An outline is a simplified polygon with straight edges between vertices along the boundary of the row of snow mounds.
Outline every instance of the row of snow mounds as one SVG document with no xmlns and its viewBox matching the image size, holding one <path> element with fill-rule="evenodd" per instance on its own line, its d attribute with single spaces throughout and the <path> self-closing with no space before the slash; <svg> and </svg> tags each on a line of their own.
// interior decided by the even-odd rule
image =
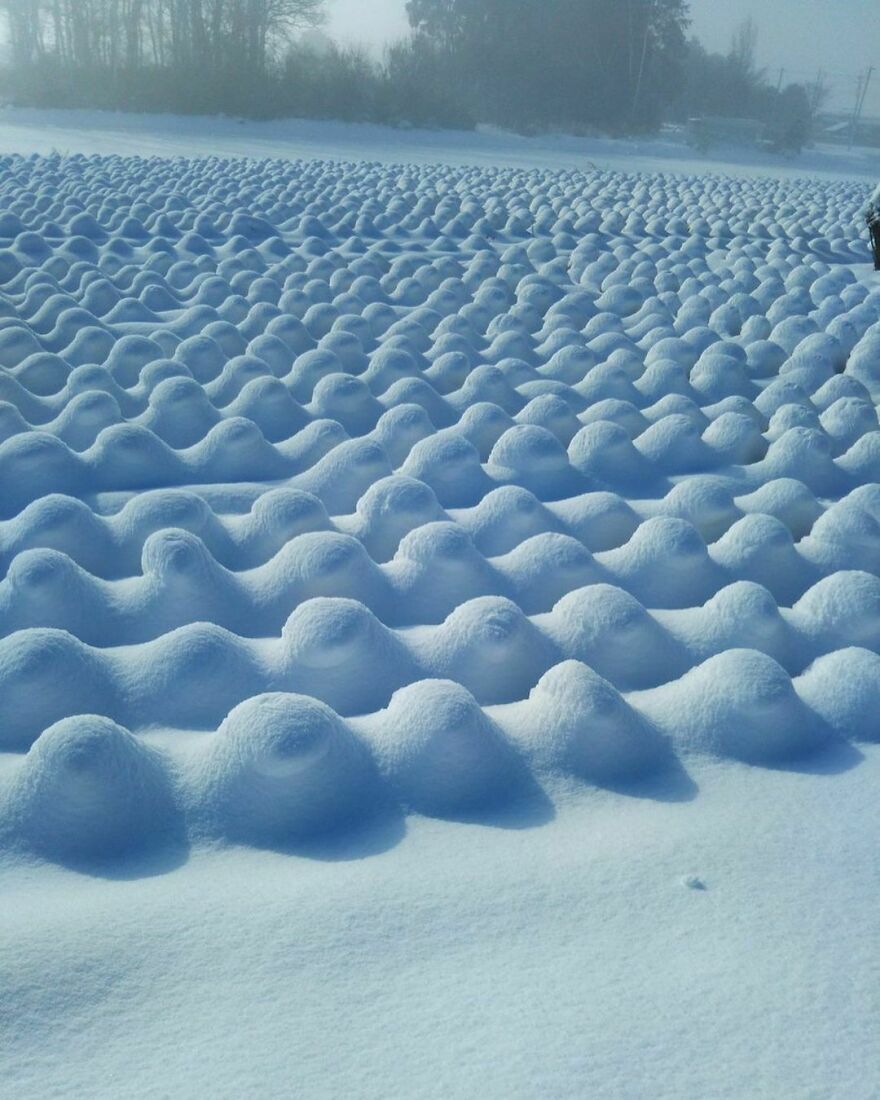
<svg viewBox="0 0 880 1100">
<path fill-rule="evenodd" d="M 848 268 L 864 257 L 861 188 L 842 182 L 342 163 L 0 156 L 0 842 L 69 863 L 210 839 L 291 848 L 410 812 L 481 821 L 526 801 L 549 812 L 560 780 L 627 790 L 647 780 L 684 789 L 692 755 L 785 767 L 825 747 L 880 738 L 880 296 Z"/>
<path fill-rule="evenodd" d="M 482 706 L 461 681 L 428 678 L 397 689 L 382 710 L 346 719 L 324 702 L 285 690 L 254 693 L 229 711 L 214 734 L 186 753 L 152 746 L 109 717 L 87 714 L 62 719 L 44 730 L 15 768 L 5 775 L 0 824 L 1 842 L 68 864 L 88 863 L 207 838 L 297 850 L 323 837 L 356 832 L 380 816 L 413 812 L 478 822 L 522 801 L 545 797 L 541 784 L 555 774 L 622 790 L 675 768 L 695 754 L 774 767 L 848 738 L 880 741 L 880 657 L 873 651 L 851 647 L 822 656 L 794 679 L 768 655 L 751 649 L 731 649 L 710 658 L 669 685 L 625 697 L 587 664 L 568 659 L 549 668 L 522 701 L 504 706 Z"/>
<path fill-rule="evenodd" d="M 168 529 L 195 535 L 217 566 L 236 573 L 264 566 L 300 535 L 331 532 L 355 539 L 377 565 L 392 561 L 406 538 L 429 524 L 434 535 L 443 535 L 447 549 L 456 544 L 466 572 L 468 558 L 504 556 L 539 535 L 557 534 L 574 539 L 593 555 L 625 547 L 647 519 L 668 518 L 687 521 L 715 554 L 727 548 L 725 564 L 732 568 L 730 549 L 740 543 L 742 531 L 749 531 L 756 551 L 780 523 L 785 529 L 776 541 L 794 541 L 796 554 L 803 554 L 818 568 L 828 571 L 838 567 L 837 548 L 845 548 L 859 568 L 870 568 L 870 556 L 879 549 L 880 491 L 875 483 L 859 487 L 831 506 L 823 505 L 799 479 L 773 478 L 756 490 L 739 494 L 717 476 L 692 476 L 676 483 L 663 498 L 630 500 L 611 492 L 591 492 L 558 501 L 546 501 L 526 488 L 509 484 L 492 490 L 474 507 L 445 509 L 426 482 L 398 473 L 373 482 L 351 514 L 331 516 L 316 495 L 297 488 L 255 489 L 246 509 L 235 514 L 215 509 L 202 493 L 186 489 L 166 489 L 126 495 L 126 503 L 112 514 L 101 514 L 77 498 L 55 494 L 42 496 L 10 520 L 0 520 L 0 578 L 7 575 L 19 555 L 38 550 L 55 550 L 95 577 L 110 581 L 141 575 L 146 543 Z M 665 553 L 663 534 L 684 530 L 655 524 L 651 529 L 653 544 Z M 454 525 L 461 531 L 455 543 L 442 525 Z M 414 538 L 407 543 L 410 560 L 420 543 Z M 732 530 L 736 533 L 718 545 Z"/>
<path fill-rule="evenodd" d="M 143 411 L 152 387 L 169 376 L 171 358 L 179 375 L 195 377 L 221 406 L 233 398 L 244 383 L 257 375 L 285 378 L 295 396 L 308 401 L 321 375 L 337 372 L 363 377 L 371 392 L 381 392 L 395 381 L 428 373 L 442 392 L 461 377 L 462 368 L 518 361 L 526 370 L 520 382 L 583 383 L 589 373 L 614 355 L 629 382 L 642 382 L 633 399 L 647 403 L 666 381 L 704 403 L 734 394 L 755 397 L 757 382 L 781 371 L 810 393 L 843 369 L 871 390 L 877 389 L 874 361 L 880 327 L 880 299 L 817 260 L 791 272 L 751 259 L 736 275 L 725 252 L 722 269 L 713 271 L 704 257 L 679 264 L 677 242 L 668 245 L 670 268 L 639 276 L 643 264 L 652 272 L 662 265 L 638 258 L 638 246 L 598 240 L 589 249 L 626 270 L 623 284 L 587 283 L 590 264 L 577 282 L 575 252 L 550 263 L 533 264 L 520 246 L 501 253 L 480 251 L 464 263 L 446 256 L 411 264 L 414 273 L 399 282 L 438 285 L 428 296 L 408 294 L 403 302 L 363 275 L 349 289 L 334 297 L 329 283 L 301 273 L 286 276 L 283 285 L 263 276 L 257 302 L 232 293 L 228 282 L 206 272 L 194 300 L 148 309 L 139 298 L 127 298 L 126 318 L 103 318 L 41 281 L 22 296 L 0 295 L 0 348 L 5 392 L 33 410 L 34 418 L 58 413 L 80 379 L 77 369 L 106 364 L 105 385 L 118 392 L 121 407 Z M 802 270 L 812 287 L 837 285 L 839 293 L 829 295 L 788 282 Z M 349 260 L 337 254 L 325 264 L 351 277 Z M 24 311 L 33 298 L 46 301 L 31 319 Z M 141 296 L 154 298 L 158 288 L 151 282 Z M 255 360 L 248 376 L 239 359 Z M 370 262 L 380 272 L 386 256 Z M 217 308 L 206 301 L 226 297 Z"/>
<path fill-rule="evenodd" d="M 826 447 L 837 456 L 880 426 L 870 389 L 849 374 L 835 374 L 829 365 L 820 385 L 805 387 L 784 369 L 769 385 L 743 384 L 750 394 L 723 392 L 737 386 L 706 386 L 698 393 L 677 360 L 686 353 L 672 340 L 667 359 L 654 360 L 645 368 L 625 354 L 612 353 L 606 363 L 595 364 L 595 356 L 570 344 L 553 355 L 548 367 L 530 367 L 518 359 L 477 366 L 460 352 L 442 356 L 428 371 L 420 373 L 411 354 L 396 349 L 375 355 L 363 378 L 346 372 L 339 357 L 327 349 L 301 355 L 288 375 L 279 378 L 259 355 L 234 356 L 214 383 L 199 383 L 186 364 L 177 360 L 152 361 L 138 387 L 126 391 L 113 382 L 104 366 L 79 367 L 68 376 L 64 389 L 51 398 L 28 396 L 17 382 L 0 377 L 0 443 L 35 432 L 57 437 L 78 453 L 90 448 L 106 430 L 127 424 L 148 432 L 173 449 L 185 449 L 205 440 L 212 429 L 229 420 L 249 420 L 268 442 L 283 443 L 314 421 L 333 420 L 343 429 L 342 439 L 374 436 L 387 441 L 396 462 L 405 462 L 411 446 L 427 433 L 454 428 L 472 442 L 485 461 L 506 429 L 518 424 L 547 430 L 566 448 L 583 426 L 605 419 L 636 440 L 663 418 L 677 417 L 642 440 L 648 459 L 673 472 L 691 472 L 701 465 L 760 460 L 770 443 L 795 426 L 824 434 Z M 702 353 L 694 368 L 714 378 L 734 379 L 741 370 L 739 346 L 716 344 Z M 382 418 L 403 407 L 422 421 L 420 428 L 394 446 L 396 426 Z M 702 443 L 681 439 L 685 419 Z M 551 368 L 561 376 L 584 378 L 572 384 L 546 377 Z"/>
<path fill-rule="evenodd" d="M 459 388 L 441 395 L 426 377 L 401 378 L 376 397 L 364 381 L 336 369 L 320 378 L 308 403 L 298 402 L 286 380 L 277 379 L 258 361 L 244 356 L 230 363 L 224 378 L 236 386 L 232 400 L 218 408 L 205 388 L 173 361 L 151 364 L 163 373 L 140 410 L 123 415 L 122 403 L 101 368 L 81 368 L 55 408 L 39 409 L 54 415 L 30 425 L 15 400 L 0 401 L 0 465 L 39 447 L 74 452 L 69 462 L 90 461 L 90 455 L 117 438 L 140 442 L 146 469 L 121 469 L 118 488 L 138 488 L 150 474 L 155 487 L 208 471 L 188 470 L 219 432 L 253 440 L 249 448 L 237 448 L 244 471 L 239 478 L 290 476 L 296 470 L 282 465 L 272 451 L 300 457 L 303 428 L 326 440 L 318 459 L 350 439 L 373 441 L 383 447 L 394 469 L 418 461 L 414 448 L 425 440 L 461 437 L 476 454 L 476 461 L 516 471 L 518 462 L 537 472 L 531 453 L 541 444 L 560 454 L 567 450 L 573 464 L 608 485 L 648 484 L 664 477 L 757 463 L 771 455 L 777 467 L 786 464 L 784 453 L 799 433 L 809 432 L 821 479 L 832 475 L 829 464 L 855 447 L 873 449 L 871 437 L 880 430 L 875 404 L 866 388 L 847 375 L 835 375 L 810 396 L 782 376 L 750 400 L 736 393 L 700 407 L 693 394 L 668 386 L 669 394 L 652 401 L 661 388 L 652 388 L 647 398 L 615 362 L 592 369 L 583 384 L 546 387 L 518 381 L 519 363 L 472 368 Z M 187 461 L 176 467 L 173 453 L 159 463 L 155 456 L 178 451 Z M 613 446 L 619 453 L 604 459 Z M 62 484 L 43 491 L 62 491 Z"/>
<path fill-rule="evenodd" d="M 699 205 L 687 215 L 691 192 L 685 181 L 657 181 L 646 193 L 633 175 L 627 188 L 609 174 L 571 175 L 550 199 L 545 174 L 502 173 L 489 186 L 494 201 L 472 192 L 469 173 L 424 169 L 412 190 L 400 195 L 396 169 L 269 166 L 247 183 L 213 187 L 220 164 L 176 165 L 182 190 L 169 194 L 142 161 L 122 163 L 110 176 L 141 177 L 141 194 L 107 197 L 107 173 L 100 178 L 108 228 L 147 217 L 140 230 L 70 253 L 71 241 L 51 218 L 29 231 L 15 211 L 45 189 L 40 205 L 51 208 L 58 172 L 43 187 L 34 164 L 9 176 L 10 210 L 0 223 L 12 246 L 0 255 L 3 360 L 39 391 L 63 385 L 64 371 L 112 357 L 118 342 L 135 331 L 170 354 L 176 344 L 197 334 L 216 335 L 223 349 L 241 354 L 250 342 L 279 328 L 294 355 L 333 333 L 355 337 L 365 353 L 390 331 L 408 347 L 419 341 L 399 327 L 402 318 L 432 332 L 447 321 L 446 346 L 465 344 L 476 354 L 535 350 L 563 332 L 601 340 L 625 339 L 643 351 L 665 337 L 735 338 L 774 346 L 757 350 L 756 370 L 828 326 L 834 362 L 878 320 L 867 291 L 847 270 L 830 268 L 817 241 L 797 260 L 801 227 L 787 215 L 793 203 L 777 205 L 774 232 L 763 232 L 760 223 L 709 226 Z M 427 203 L 483 228 L 490 235 L 428 232 L 429 245 L 396 244 L 392 224 L 385 224 L 356 250 L 348 222 L 337 235 L 320 221 L 333 206 L 333 181 L 340 182 L 387 220 L 389 211 Z M 162 235 L 169 222 L 205 220 L 207 206 L 217 223 L 207 235 L 218 243 L 190 250 Z M 761 185 L 744 181 L 722 189 L 712 200 L 726 213 L 743 204 L 749 215 L 774 209 L 749 202 Z M 851 187 L 832 197 L 847 215 L 849 240 L 838 259 L 858 255 L 857 194 Z M 113 366 L 121 381 L 136 376 L 148 351 L 128 345 L 116 353 Z M 836 241 L 842 240 L 843 223 L 822 225 L 820 203 L 805 201 L 804 188 L 791 185 L 790 197 Z M 261 216 L 222 204 L 231 190 Z M 500 223 L 508 210 L 526 211 L 507 234 Z M 72 213 L 76 188 L 64 187 L 64 208 Z M 88 169 L 80 187 L 92 199 Z M 643 215 L 632 211 L 634 199 L 645 203 Z M 544 207 L 559 216 L 548 225 Z"/>
<path fill-rule="evenodd" d="M 271 444 L 252 421 L 238 416 L 218 423 L 200 442 L 177 450 L 148 429 L 131 423 L 105 428 L 91 446 L 80 452 L 49 432 L 19 434 L 0 444 L 0 520 L 11 520 L 36 500 L 55 494 L 80 498 L 99 493 L 235 483 L 278 483 L 315 495 L 331 515 L 353 513 L 374 484 L 397 473 L 427 485 L 442 509 L 474 508 L 502 486 L 522 487 L 548 503 L 602 490 L 636 498 L 666 496 L 683 475 L 716 474 L 720 483 L 741 496 L 773 480 L 798 479 L 815 495 L 833 499 L 875 482 L 880 458 L 880 430 L 867 430 L 836 456 L 826 431 L 801 425 L 787 427 L 777 439 L 766 441 L 750 416 L 725 412 L 704 431 L 683 413 L 664 416 L 633 441 L 618 423 L 599 419 L 582 427 L 565 447 L 554 433 L 538 424 L 505 424 L 492 407 L 482 408 L 498 435 L 485 461 L 468 435 L 454 428 L 431 433 L 422 411 L 398 410 L 368 436 L 350 439 L 335 420 L 313 421 L 283 443 Z"/>
<path fill-rule="evenodd" d="M 322 598 L 353 600 L 387 629 L 409 628 L 440 624 L 470 600 L 493 597 L 512 602 L 522 616 L 542 616 L 568 601 L 582 615 L 595 616 L 612 591 L 626 594 L 626 622 L 636 602 L 673 613 L 716 598 L 741 582 L 759 587 L 774 607 L 806 599 L 819 589 L 846 592 L 850 577 L 873 575 L 851 571 L 855 564 L 875 570 L 880 546 L 877 521 L 877 485 L 860 490 L 822 514 L 811 534 L 796 544 L 788 527 L 775 516 L 759 513 L 742 517 L 709 546 L 686 519 L 659 515 L 644 521 L 621 547 L 593 553 L 571 535 L 550 531 L 527 537 L 512 550 L 493 557 L 480 552 L 463 526 L 444 520 L 422 523 L 404 536 L 391 560 L 377 564 L 359 538 L 338 531 L 320 530 L 293 535 L 269 560 L 251 569 L 229 569 L 217 561 L 204 541 L 187 529 L 163 526 L 144 540 L 138 573 L 113 581 L 94 576 L 61 550 L 42 548 L 19 551 L 0 585 L 0 637 L 22 642 L 16 632 L 38 627 L 58 628 L 97 648 L 128 645 L 154 640 L 184 625 L 209 622 L 244 638 L 272 638 L 310 601 Z M 750 627 L 751 603 L 732 605 Z M 866 615 L 874 615 L 874 600 L 864 592 Z M 861 541 L 851 551 L 845 544 L 854 531 Z M 728 606 L 711 603 L 711 616 Z"/>
<path fill-rule="evenodd" d="M 632 399 L 648 405 L 655 393 L 682 392 L 705 404 L 733 394 L 755 397 L 759 383 L 779 371 L 811 393 L 843 369 L 870 389 L 877 387 L 872 365 L 880 328 L 880 299 L 860 283 L 849 284 L 839 296 L 814 308 L 810 294 L 788 295 L 778 277 L 768 279 L 752 294 L 730 293 L 735 283 L 692 262 L 684 269 L 702 272 L 684 280 L 678 291 L 640 295 L 631 282 L 602 291 L 565 284 L 571 273 L 561 269 L 540 274 L 532 265 L 503 265 L 495 277 L 477 255 L 462 278 L 443 278 L 433 304 L 407 307 L 349 296 L 349 302 L 308 304 L 305 291 L 284 291 L 276 304 L 242 302 L 236 309 L 198 305 L 157 313 L 151 321 L 111 324 L 68 302 L 48 300 L 58 320 L 46 333 L 21 318 L 21 304 L 7 300 L 0 328 L 4 392 L 31 411 L 35 422 L 58 414 L 82 381 L 83 368 L 106 365 L 102 381 L 126 410 L 144 411 L 153 388 L 168 377 L 195 377 L 217 407 L 232 401 L 246 382 L 260 376 L 282 378 L 297 400 L 310 401 L 321 378 L 334 372 L 360 376 L 371 393 L 379 395 L 397 380 L 425 376 L 441 394 L 460 385 L 470 368 L 518 362 L 517 383 L 584 384 L 589 373 L 611 358 L 630 383 L 639 382 Z M 447 263 L 437 260 L 425 266 L 437 280 Z M 809 276 L 819 283 L 830 276 L 808 267 Z M 665 376 L 676 388 L 663 390 Z"/>
<path fill-rule="evenodd" d="M 216 158 L 197 160 L 124 157 L 2 157 L 4 213 L 0 220 L 0 236 L 27 256 L 44 254 L 47 241 L 80 237 L 96 243 L 127 242 L 134 248 L 158 239 L 173 243 L 192 233 L 216 249 L 239 237 L 256 246 L 284 230 L 301 240 L 333 238 L 345 242 L 364 234 L 391 240 L 398 235 L 444 235 L 454 240 L 485 232 L 551 237 L 630 228 L 636 234 L 670 234 L 769 241 L 823 236 L 829 246 L 856 237 L 857 214 L 848 205 L 859 189 L 851 182 L 829 183 L 819 188 L 811 180 L 713 179 L 640 173 L 522 170 L 359 163 L 262 161 Z"/>
<path fill-rule="evenodd" d="M 26 748 L 46 725 L 77 713 L 103 713 L 135 729 L 154 725 L 210 728 L 233 705 L 253 694 L 276 689 L 314 695 L 347 716 L 382 707 L 396 689 L 424 678 L 450 678 L 464 684 L 482 704 L 516 702 L 553 665 L 568 658 L 585 662 L 622 690 L 649 688 L 673 681 L 705 658 L 745 645 L 765 652 L 794 673 L 818 656 L 851 645 L 880 652 L 880 579 L 873 573 L 840 570 L 816 583 L 790 608 L 780 607 L 767 588 L 744 580 L 723 587 L 698 606 L 648 610 L 631 592 L 606 582 L 571 589 L 546 611 L 528 615 L 508 596 L 464 596 L 443 619 L 414 626 L 392 628 L 363 603 L 350 597 L 311 596 L 289 613 L 276 636 L 249 638 L 214 623 L 194 622 L 140 643 L 133 639 L 152 632 L 135 622 L 117 644 L 89 645 L 63 629 L 42 627 L 25 628 L 0 640 L 0 684 L 4 714 L 0 745 L 7 752 Z"/>
<path fill-rule="evenodd" d="M 592 488 L 657 491 L 667 477 L 746 465 L 745 475 L 760 484 L 769 477 L 799 476 L 817 493 L 831 497 L 874 476 L 878 431 L 876 405 L 869 389 L 850 375 L 830 375 L 811 394 L 785 373 L 751 396 L 730 392 L 712 403 L 672 377 L 683 369 L 671 361 L 657 361 L 644 371 L 664 383 L 640 388 L 620 359 L 587 368 L 583 381 L 574 385 L 527 377 L 538 373 L 516 360 L 468 369 L 460 387 L 442 395 L 425 376 L 402 376 L 376 396 L 364 380 L 343 372 L 336 357 L 311 359 L 305 354 L 290 373 L 323 372 L 306 404 L 296 400 L 289 379 L 276 378 L 262 360 L 244 355 L 231 360 L 218 382 L 227 390 L 220 408 L 184 364 L 167 359 L 151 363 L 153 388 L 141 404 L 124 415 L 125 395 L 100 366 L 77 369 L 59 401 L 22 400 L 13 382 L 0 406 L 0 465 L 9 490 L 0 506 L 7 518 L 36 497 L 50 492 L 87 493 L 90 487 L 121 490 L 231 480 L 277 480 L 294 476 L 325 457 L 333 468 L 359 455 L 370 478 L 378 462 L 427 480 L 448 507 L 474 503 L 494 479 L 569 495 Z M 735 375 L 736 358 L 708 349 L 697 361 L 722 378 Z M 570 346 L 555 354 L 577 364 L 583 356 Z M 406 369 L 412 357 L 399 351 L 391 358 Z M 465 461 L 471 476 L 460 480 L 456 468 Z M 40 480 L 22 483 L 36 465 Z M 445 487 L 450 465 L 455 484 Z"/>
</svg>

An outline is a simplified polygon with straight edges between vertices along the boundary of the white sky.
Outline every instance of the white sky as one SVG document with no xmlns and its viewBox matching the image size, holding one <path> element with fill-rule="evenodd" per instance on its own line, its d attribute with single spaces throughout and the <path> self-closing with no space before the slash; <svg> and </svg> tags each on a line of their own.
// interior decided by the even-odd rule
<svg viewBox="0 0 880 1100">
<path fill-rule="evenodd" d="M 326 31 L 335 38 L 378 47 L 390 40 L 405 34 L 409 28 L 405 12 L 405 0 L 328 0 L 327 5 L 329 20 Z"/>
<path fill-rule="evenodd" d="M 760 62 L 776 73 L 785 66 L 785 81 L 813 81 L 821 67 L 834 91 L 829 106 L 847 109 L 854 104 L 857 76 L 872 64 L 878 65 L 866 104 L 866 113 L 880 115 L 880 0 L 691 0 L 692 29 L 709 49 L 725 50 L 735 26 L 751 14 L 758 25 Z M 405 0 L 329 0 L 329 32 L 335 37 L 376 47 L 406 32 Z"/>
</svg>

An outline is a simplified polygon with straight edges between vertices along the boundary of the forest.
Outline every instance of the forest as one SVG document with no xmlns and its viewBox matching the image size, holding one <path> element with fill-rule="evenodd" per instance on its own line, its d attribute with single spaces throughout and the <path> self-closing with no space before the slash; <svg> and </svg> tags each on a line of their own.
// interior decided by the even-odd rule
<svg viewBox="0 0 880 1100">
<path fill-rule="evenodd" d="M 772 85 L 756 63 L 757 29 L 748 21 L 737 30 L 726 53 L 711 53 L 689 34 L 688 0 L 408 0 L 409 38 L 390 44 L 380 58 L 360 49 L 339 46 L 320 33 L 325 0 L 1 0 L 10 52 L 3 76 L 7 99 L 18 104 L 226 114 L 260 118 L 300 116 L 409 125 L 466 128 L 485 122 L 529 133 L 554 128 L 576 133 L 643 133 L 655 130 L 664 121 L 683 121 L 701 114 L 759 119 L 780 148 L 800 148 L 809 138 L 812 121 L 821 102 L 821 89 Z"/>
</svg>

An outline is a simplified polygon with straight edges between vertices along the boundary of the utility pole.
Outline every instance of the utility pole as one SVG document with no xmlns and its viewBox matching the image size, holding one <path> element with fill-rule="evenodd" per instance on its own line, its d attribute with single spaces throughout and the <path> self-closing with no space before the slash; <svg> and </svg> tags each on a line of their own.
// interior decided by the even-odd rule
<svg viewBox="0 0 880 1100">
<path fill-rule="evenodd" d="M 654 11 L 654 0 L 650 0 L 642 44 L 640 62 L 636 81 L 632 108 L 634 121 L 635 120 L 640 98 L 648 50 L 648 45 Z"/>
<path fill-rule="evenodd" d="M 815 116 L 819 106 L 824 88 L 824 72 L 820 69 L 817 74 L 816 80 L 813 89 L 811 100 L 811 114 Z"/>
<path fill-rule="evenodd" d="M 785 69 L 780 67 L 778 81 L 776 91 L 777 91 L 777 95 L 781 93 Z"/>
<path fill-rule="evenodd" d="M 863 109 L 872 77 L 876 67 L 872 65 L 868 69 L 857 105 L 856 114 L 853 127 L 855 137 L 857 133 L 858 125 L 861 119 Z"/>
<path fill-rule="evenodd" d="M 848 149 L 852 149 L 854 142 L 857 116 L 862 97 L 864 82 L 864 76 L 859 74 L 858 79 L 855 103 L 851 117 L 849 134 Z"/>
<path fill-rule="evenodd" d="M 818 130 L 818 111 L 823 97 L 824 87 L 824 72 L 820 69 L 817 74 L 816 80 L 812 92 L 810 106 L 810 135 L 811 141 L 815 141 Z"/>
</svg>

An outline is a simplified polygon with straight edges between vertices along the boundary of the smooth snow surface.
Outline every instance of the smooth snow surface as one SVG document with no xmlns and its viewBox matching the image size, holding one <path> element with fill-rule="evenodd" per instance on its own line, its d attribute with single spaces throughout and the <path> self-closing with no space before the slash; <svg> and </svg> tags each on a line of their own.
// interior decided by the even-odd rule
<svg viewBox="0 0 880 1100">
<path fill-rule="evenodd" d="M 869 1100 L 880 1092 L 876 836 L 880 722 L 880 283 L 866 267 L 858 182 L 364 162 L 7 155 L 0 190 L 0 842 L 7 887 L 0 1017 L 6 1087 L 21 1096 L 701 1097 Z"/>
<path fill-rule="evenodd" d="M 690 170 L 797 177 L 811 173 L 842 178 L 864 175 L 875 182 L 880 175 L 880 152 L 866 147 L 818 146 L 792 158 L 745 147 L 718 147 L 703 155 L 688 146 L 681 128 L 656 137 L 621 139 L 550 134 L 528 137 L 482 125 L 474 131 L 427 130 L 371 124 L 291 119 L 260 122 L 229 118 L 69 109 L 16 108 L 0 106 L 0 153 L 167 156 L 292 157 L 410 163 L 474 164 L 547 168 L 621 167 L 627 170 L 680 172 Z"/>
</svg>

